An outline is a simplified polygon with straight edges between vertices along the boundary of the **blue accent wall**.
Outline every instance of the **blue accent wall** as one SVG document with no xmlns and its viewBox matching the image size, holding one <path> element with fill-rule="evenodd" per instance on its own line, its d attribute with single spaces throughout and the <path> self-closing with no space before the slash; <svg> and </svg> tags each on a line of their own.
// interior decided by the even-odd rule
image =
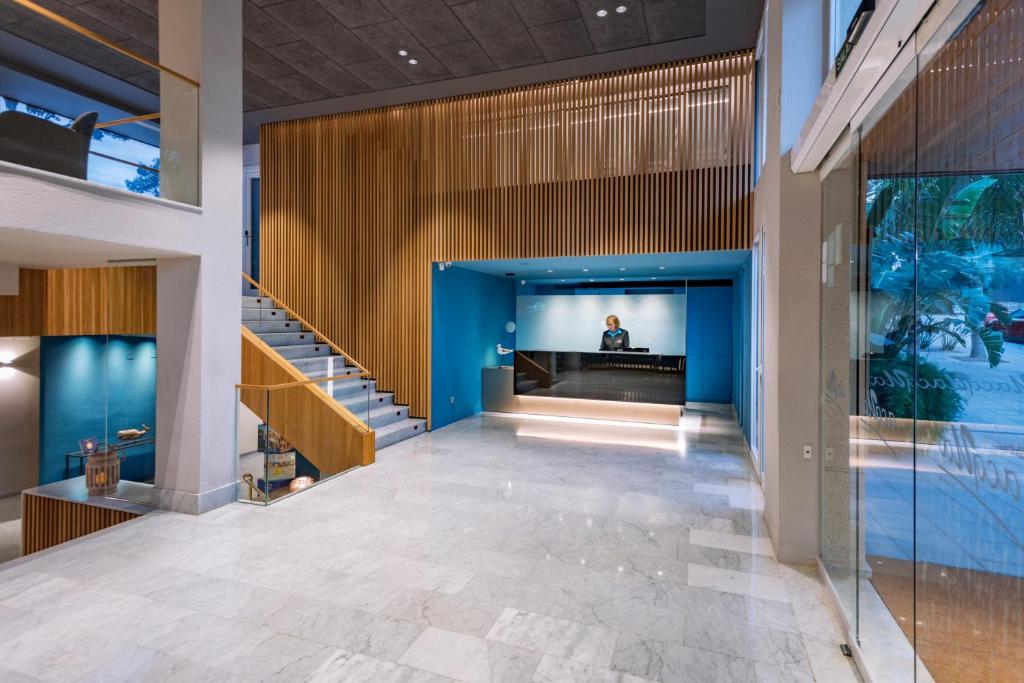
<svg viewBox="0 0 1024 683">
<path fill-rule="evenodd" d="M 78 450 L 78 440 L 91 436 L 115 442 L 117 430 L 140 427 L 144 423 L 155 430 L 156 374 L 156 341 L 150 337 L 120 336 L 76 336 L 72 337 L 42 337 L 40 349 L 40 485 L 65 479 L 65 453 Z M 128 457 L 121 467 L 122 478 L 137 481 L 151 481 L 155 471 L 155 451 L 152 445 L 130 449 L 126 453 Z M 71 476 L 79 476 L 76 459 L 71 462 Z"/>
<path fill-rule="evenodd" d="M 431 429 L 437 429 L 481 411 L 481 373 L 483 367 L 512 363 L 508 355 L 500 362 L 496 349 L 499 342 L 508 347 L 515 347 L 515 334 L 505 332 L 505 324 L 516 319 L 516 283 L 512 280 L 455 267 L 440 271 L 433 265 L 432 276 L 432 346 Z M 449 401 L 454 395 L 455 403 Z"/>
<path fill-rule="evenodd" d="M 694 287 L 690 286 L 687 293 L 687 332 L 686 400 L 698 402 L 729 403 L 733 400 L 734 369 L 733 364 L 734 345 L 733 286 Z"/>
</svg>

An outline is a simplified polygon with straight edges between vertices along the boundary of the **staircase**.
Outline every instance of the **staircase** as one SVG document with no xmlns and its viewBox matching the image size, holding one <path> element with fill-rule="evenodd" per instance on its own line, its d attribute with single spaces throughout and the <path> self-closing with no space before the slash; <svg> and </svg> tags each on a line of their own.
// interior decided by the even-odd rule
<svg viewBox="0 0 1024 683">
<path fill-rule="evenodd" d="M 242 296 L 242 323 L 286 361 L 310 379 L 360 374 L 360 368 L 352 364 L 343 356 L 333 352 L 332 347 L 304 328 L 301 322 L 291 317 L 269 297 Z M 341 380 L 333 382 L 332 398 L 374 429 L 376 451 L 427 431 L 425 420 L 409 416 L 409 406 L 395 404 L 393 392 L 377 392 L 375 380 L 365 378 L 361 380 Z"/>
</svg>

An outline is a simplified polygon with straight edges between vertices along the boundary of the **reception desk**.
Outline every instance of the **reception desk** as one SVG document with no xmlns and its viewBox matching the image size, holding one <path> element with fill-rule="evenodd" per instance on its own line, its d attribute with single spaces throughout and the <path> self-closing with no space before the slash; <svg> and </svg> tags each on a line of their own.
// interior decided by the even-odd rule
<svg viewBox="0 0 1024 683">
<path fill-rule="evenodd" d="M 594 352 L 560 352 L 536 350 L 516 352 L 515 366 L 517 377 L 514 393 L 521 395 L 658 404 L 681 406 L 685 404 L 685 356 L 626 351 Z"/>
<path fill-rule="evenodd" d="M 677 425 L 685 402 L 685 356 L 629 352 L 576 352 L 516 351 L 515 365 L 483 368 L 482 401 L 484 410 L 488 411 Z"/>
</svg>

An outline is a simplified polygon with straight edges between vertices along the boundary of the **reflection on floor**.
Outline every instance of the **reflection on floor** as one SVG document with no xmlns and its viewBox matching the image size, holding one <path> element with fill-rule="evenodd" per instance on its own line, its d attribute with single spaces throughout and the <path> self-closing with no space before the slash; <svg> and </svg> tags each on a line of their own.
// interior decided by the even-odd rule
<svg viewBox="0 0 1024 683">
<path fill-rule="evenodd" d="M 868 562 L 872 569 L 872 583 L 908 638 L 916 640 L 917 654 L 937 682 L 963 682 L 1010 683 L 1020 681 L 1024 665 L 1024 653 L 1020 646 L 1024 636 L 1024 580 L 985 572 L 924 563 L 918 564 L 916 582 L 912 562 L 868 555 Z M 916 588 L 916 614 L 914 609 Z"/>
<path fill-rule="evenodd" d="M 828 681 L 856 681 L 850 662 L 837 648 L 841 640 L 812 569 L 777 564 L 763 522 L 763 503 L 743 441 L 730 414 L 691 412 L 680 431 L 626 426 L 629 443 L 606 422 L 593 440 L 587 423 L 562 423 L 481 415 L 377 453 L 378 462 L 266 508 L 237 504 L 197 517 L 158 512 L 58 549 L 0 567 L 0 678 L 100 680 L 533 681 Z"/>
<path fill-rule="evenodd" d="M 643 376 L 643 385 L 638 384 L 637 371 L 620 369 L 607 369 L 601 370 L 590 369 L 586 370 L 564 370 L 559 373 L 557 381 L 549 388 L 538 387 L 522 393 L 534 396 L 549 396 L 599 400 L 609 400 L 682 405 L 685 396 L 684 377 L 683 373 L 657 372 L 645 372 Z"/>
<path fill-rule="evenodd" d="M 20 494 L 8 497 L 0 498 L 0 563 L 19 557 L 21 553 L 21 498 Z"/>
</svg>

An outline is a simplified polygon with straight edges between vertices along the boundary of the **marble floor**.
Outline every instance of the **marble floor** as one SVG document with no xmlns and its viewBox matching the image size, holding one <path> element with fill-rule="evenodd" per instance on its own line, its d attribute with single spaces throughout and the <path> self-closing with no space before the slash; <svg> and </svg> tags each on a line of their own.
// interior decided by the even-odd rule
<svg viewBox="0 0 1024 683">
<path fill-rule="evenodd" d="M 775 561 L 763 520 L 763 500 L 734 420 L 724 412 L 689 410 L 680 428 L 490 415 L 478 416 L 378 452 L 378 462 L 265 508 L 237 503 L 198 517 L 157 512 L 73 543 L 0 566 L 0 681 L 96 681 L 517 681 L 698 682 L 857 681 L 851 662 L 839 653 L 840 636 L 812 567 L 785 566 Z"/>
<path fill-rule="evenodd" d="M 21 553 L 21 495 L 0 498 L 0 563 L 19 557 Z"/>
</svg>

